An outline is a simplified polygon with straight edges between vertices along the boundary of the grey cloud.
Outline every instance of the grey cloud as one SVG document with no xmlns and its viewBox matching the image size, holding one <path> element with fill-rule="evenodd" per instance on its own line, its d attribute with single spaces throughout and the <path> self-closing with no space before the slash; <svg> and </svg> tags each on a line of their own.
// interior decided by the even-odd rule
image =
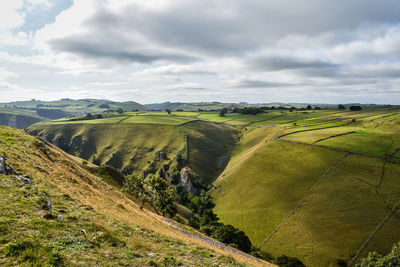
<svg viewBox="0 0 400 267">
<path fill-rule="evenodd" d="M 288 69 L 317 69 L 336 68 L 340 65 L 327 62 L 315 60 L 314 61 L 295 59 L 296 58 L 280 57 L 269 57 L 267 58 L 263 57 L 258 58 L 254 58 L 248 61 L 248 66 L 255 69 L 259 70 L 276 71 Z"/>
<path fill-rule="evenodd" d="M 107 59 L 120 62 L 129 62 L 150 63 L 158 61 L 187 62 L 195 61 L 195 57 L 186 56 L 182 54 L 154 53 L 144 52 L 131 50 L 127 47 L 122 46 L 118 48 L 110 46 L 105 42 L 93 42 L 84 37 L 83 38 L 59 39 L 52 40 L 50 43 L 54 50 L 61 52 L 68 52 L 80 55 L 85 57 L 97 59 Z"/>
<path fill-rule="evenodd" d="M 349 1 L 345 0 L 331 1 L 325 0 L 271 1 L 253 0 L 223 1 L 213 1 L 209 0 L 197 1 L 177 0 L 166 9 L 156 11 L 140 8 L 140 5 L 133 5 L 118 13 L 114 13 L 101 7 L 94 16 L 87 19 L 82 27 L 88 28 L 87 36 L 79 36 L 86 40 L 92 40 L 97 46 L 114 47 L 114 42 L 118 42 L 122 51 L 126 46 L 134 47 L 146 45 L 136 42 L 135 38 L 128 38 L 136 35 L 150 44 L 192 54 L 193 58 L 206 55 L 219 56 L 235 56 L 242 55 L 246 52 L 273 44 L 283 37 L 293 33 L 308 36 L 315 36 L 329 32 L 346 31 L 351 31 L 364 24 L 377 23 L 394 23 L 400 21 L 400 2 L 396 0 L 359 0 Z M 59 49 L 66 49 L 70 52 L 75 51 L 80 54 L 88 53 L 91 57 L 89 49 L 83 49 L 78 46 L 61 46 L 53 41 L 52 45 Z M 74 40 L 76 36 L 67 36 L 62 41 Z M 139 58 L 139 60 L 150 61 L 149 57 Z M 120 57 L 119 53 L 114 53 L 108 56 Z M 180 58 L 166 58 L 173 61 Z M 156 49 L 153 56 L 157 57 Z"/>
<path fill-rule="evenodd" d="M 276 82 L 271 82 L 259 80 L 242 80 L 237 84 L 233 87 L 242 88 L 262 88 L 281 87 L 285 87 L 294 86 L 295 84 L 284 83 Z"/>
</svg>

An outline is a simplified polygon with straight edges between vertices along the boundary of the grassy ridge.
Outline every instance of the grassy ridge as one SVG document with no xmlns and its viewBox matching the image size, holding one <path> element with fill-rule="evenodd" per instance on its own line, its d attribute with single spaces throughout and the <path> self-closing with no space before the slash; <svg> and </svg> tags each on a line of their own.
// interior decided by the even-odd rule
<svg viewBox="0 0 400 267">
<path fill-rule="evenodd" d="M 98 164 L 107 164 L 119 169 L 126 169 L 140 174 L 144 171 L 156 172 L 165 164 L 170 163 L 172 169 L 176 164 L 175 160 L 179 152 L 185 159 L 187 142 L 189 140 L 189 166 L 208 183 L 212 182 L 223 169 L 219 166 L 220 158 L 229 155 L 234 145 L 237 131 L 231 127 L 204 121 L 195 121 L 191 123 L 178 126 L 163 124 L 158 117 L 166 118 L 162 122 L 171 122 L 170 118 L 175 118 L 174 116 L 162 115 L 158 116 L 152 115 L 141 116 L 141 118 L 157 119 L 157 123 L 132 123 L 128 121 L 136 116 L 129 117 L 121 123 L 97 123 L 96 120 L 65 122 L 56 122 L 37 124 L 28 128 L 29 133 L 45 138 L 71 154 Z M 167 155 L 165 160 L 156 155 L 156 151 L 162 151 Z M 120 120 L 120 117 L 113 117 L 102 120 Z"/>
</svg>

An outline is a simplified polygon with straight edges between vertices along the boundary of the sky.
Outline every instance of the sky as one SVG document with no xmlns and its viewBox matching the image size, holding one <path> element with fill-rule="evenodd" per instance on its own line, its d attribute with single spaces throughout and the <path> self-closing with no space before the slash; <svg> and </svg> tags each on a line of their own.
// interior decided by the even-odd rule
<svg viewBox="0 0 400 267">
<path fill-rule="evenodd" d="M 394 0 L 156 0 L 2 0 L 0 4 L 0 102 L 35 99 L 52 100 L 63 98 L 100 98 L 118 101 L 135 101 L 140 103 L 209 101 L 263 103 L 275 102 L 400 104 L 400 1 Z"/>
</svg>

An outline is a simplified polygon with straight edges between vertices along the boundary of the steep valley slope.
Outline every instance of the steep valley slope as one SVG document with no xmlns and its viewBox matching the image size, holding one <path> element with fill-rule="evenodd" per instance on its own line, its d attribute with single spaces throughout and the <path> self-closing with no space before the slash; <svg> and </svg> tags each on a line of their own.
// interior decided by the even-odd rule
<svg viewBox="0 0 400 267">
<path fill-rule="evenodd" d="M 223 159 L 228 158 L 234 146 L 238 131 L 227 125 L 203 121 L 194 121 L 180 125 L 169 125 L 120 123 L 107 124 L 67 123 L 57 124 L 47 123 L 34 125 L 28 128 L 29 133 L 49 141 L 69 153 L 99 165 L 107 164 L 121 170 L 125 173 L 155 173 L 165 166 L 172 170 L 176 167 L 178 154 L 194 172 L 200 176 L 205 183 L 209 184 L 215 179 L 225 166 Z"/>
<path fill-rule="evenodd" d="M 4 111 L 0 110 L 0 125 L 8 126 L 13 128 L 22 129 L 36 123 L 42 121 L 47 119 L 36 115 L 26 114 L 20 112 L 16 112 Z"/>
<path fill-rule="evenodd" d="M 174 266 L 178 265 L 195 266 L 236 266 L 241 264 L 252 265 L 268 265 L 268 264 L 232 249 L 228 250 L 224 247 L 216 246 L 205 237 L 191 229 L 176 223 L 172 224 L 163 218 L 145 210 L 139 209 L 138 205 L 120 191 L 102 181 L 102 179 L 89 173 L 79 164 L 81 160 L 71 156 L 54 146 L 28 135 L 22 131 L 0 126 L 0 155 L 6 155 L 8 165 L 12 167 L 16 174 L 0 175 L 0 265 L 71 266 L 87 266 L 91 265 L 110 266 Z"/>
</svg>

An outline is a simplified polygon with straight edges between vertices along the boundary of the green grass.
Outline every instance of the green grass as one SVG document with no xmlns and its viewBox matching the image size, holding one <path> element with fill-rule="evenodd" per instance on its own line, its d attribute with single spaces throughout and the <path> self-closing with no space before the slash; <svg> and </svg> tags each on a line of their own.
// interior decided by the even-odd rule
<svg viewBox="0 0 400 267">
<path fill-rule="evenodd" d="M 307 266 L 326 266 L 340 259 L 345 259 L 348 263 L 353 256 L 377 226 L 397 203 L 400 199 L 400 181 L 392 174 L 385 175 L 381 181 L 380 177 L 382 166 L 382 160 L 361 158 L 357 156 L 349 156 L 340 163 L 321 183 L 313 192 L 306 201 L 296 212 L 262 248 L 275 254 L 282 253 L 282 248 L 284 244 L 286 253 L 303 259 Z M 393 232 L 383 230 L 381 234 L 389 237 Z M 387 170 L 392 169 L 398 166 L 387 165 Z M 400 235 L 399 231 L 395 231 L 395 235 Z"/>
<path fill-rule="evenodd" d="M 310 129 L 314 130 L 286 135 L 283 139 L 313 144 L 331 146 L 374 156 L 383 156 L 400 147 L 399 126 L 395 120 L 397 115 L 385 117 L 394 111 L 371 111 L 353 113 L 349 112 L 339 113 L 287 114 L 242 128 L 240 141 L 227 168 L 218 178 L 212 193 L 216 201 L 215 211 L 224 223 L 231 224 L 246 232 L 253 244 L 257 245 L 273 232 L 273 231 L 299 202 L 322 174 L 344 153 L 333 150 L 300 144 L 295 144 L 274 140 L 284 127 L 296 127 L 291 130 Z M 383 159 L 352 155 L 344 159 L 314 190 L 299 209 L 293 214 L 261 249 L 276 256 L 283 254 L 299 258 L 308 266 L 335 266 L 339 259 L 349 261 L 376 227 L 400 199 L 400 165 L 387 163 L 383 173 Z M 377 234 L 361 255 L 366 255 L 368 251 L 378 251 L 384 255 L 400 237 L 400 232 L 396 226 L 398 218 L 393 216 Z M 317 129 L 320 127 L 333 126 L 353 119 L 357 120 L 350 125 L 326 129 Z M 354 131 L 355 133 L 338 136 L 333 136 Z M 400 151 L 394 155 L 400 157 Z M 296 119 L 296 125 L 291 121 Z M 279 123 L 280 127 L 273 127 Z"/>
<path fill-rule="evenodd" d="M 396 144 L 400 145 L 400 138 L 398 137 L 370 131 L 359 131 L 350 135 L 344 135 L 318 142 L 318 144 L 335 147 L 343 149 L 361 153 L 380 157 L 384 156 L 396 148 L 392 145 Z"/>
<path fill-rule="evenodd" d="M 154 170 L 158 170 L 162 165 L 167 163 L 167 160 L 163 160 L 156 155 L 156 151 L 163 151 L 169 159 L 174 159 L 177 153 L 182 152 L 185 147 L 185 141 L 184 134 L 171 126 L 154 125 L 144 124 L 143 125 L 126 123 L 120 124 L 86 124 L 63 123 L 59 124 L 38 124 L 30 127 L 29 132 L 47 139 L 51 141 L 67 151 L 71 154 L 98 164 L 109 164 L 118 169 L 125 169 L 133 171 L 140 175 L 143 171 Z"/>
<path fill-rule="evenodd" d="M 231 120 L 239 117 L 243 115 L 236 113 L 228 113 L 223 116 L 224 117 L 219 116 L 219 112 L 203 112 L 199 114 L 201 115 L 196 116 L 200 119 L 207 120 L 208 120 L 216 122 L 223 122 Z"/>
<path fill-rule="evenodd" d="M 400 138 L 398 134 L 400 126 L 389 121 L 380 121 L 376 120 L 359 120 L 346 126 L 319 130 L 320 127 L 333 126 L 337 123 L 339 124 L 340 122 L 331 123 L 315 126 L 308 128 L 306 127 L 292 128 L 284 132 L 289 133 L 294 133 L 283 137 L 283 139 L 307 143 L 311 143 L 321 145 L 338 148 L 354 152 L 375 156 L 382 157 L 393 152 L 396 148 L 400 147 Z M 297 131 L 306 129 L 313 130 L 311 131 L 295 133 Z"/>
<path fill-rule="evenodd" d="M 148 124 L 169 125 L 178 125 L 189 122 L 194 120 L 193 118 L 181 116 L 175 116 L 171 115 L 167 116 L 163 115 L 149 115 L 145 114 L 147 115 L 137 116 L 132 116 L 122 122 L 122 123 L 127 124 L 137 124 L 135 123 Z"/>
<path fill-rule="evenodd" d="M 262 241 L 296 205 L 307 191 L 318 179 L 342 154 L 334 151 L 326 151 L 322 149 L 274 141 L 271 143 L 267 143 L 245 159 L 232 160 L 223 174 L 217 181 L 217 185 L 223 188 L 221 192 L 215 191 L 213 195 L 216 201 L 215 211 L 224 223 L 232 224 L 244 231 L 255 245 Z M 235 157 L 242 157 L 243 152 Z"/>
</svg>

